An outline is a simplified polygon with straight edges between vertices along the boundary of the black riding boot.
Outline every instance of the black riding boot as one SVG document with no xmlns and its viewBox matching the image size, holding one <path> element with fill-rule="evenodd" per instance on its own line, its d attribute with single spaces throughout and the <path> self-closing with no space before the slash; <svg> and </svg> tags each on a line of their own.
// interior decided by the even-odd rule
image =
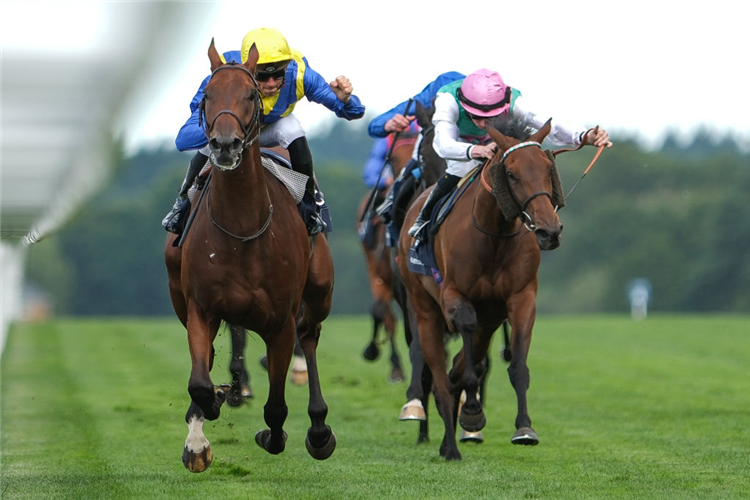
<svg viewBox="0 0 750 500">
<path fill-rule="evenodd" d="M 446 174 L 438 180 L 433 190 L 424 204 L 418 216 L 413 225 L 408 232 L 409 235 L 421 241 L 425 240 L 426 238 L 422 230 L 430 219 L 434 207 L 438 200 L 453 190 L 460 180 L 459 176 Z"/>
<path fill-rule="evenodd" d="M 183 231 L 190 209 L 190 205 L 188 197 L 188 192 L 195 179 L 205 165 L 208 157 L 198 151 L 190 162 L 185 177 L 174 205 L 170 212 L 165 216 L 162 222 L 162 226 L 169 232 L 180 235 Z"/>
<path fill-rule="evenodd" d="M 318 213 L 318 208 L 315 198 L 315 181 L 313 175 L 313 163 L 306 136 L 293 140 L 287 149 L 289 153 L 292 169 L 297 172 L 307 175 L 309 178 L 306 185 L 305 193 L 299 207 L 300 212 L 304 221 L 309 235 L 314 235 L 325 230 L 327 226 Z"/>
<path fill-rule="evenodd" d="M 376 213 L 384 223 L 389 223 L 394 219 L 393 214 L 393 208 L 396 197 L 397 197 L 404 182 L 413 175 L 412 172 L 419 167 L 416 160 L 412 159 L 403 168 L 391 187 L 385 200 L 376 209 Z"/>
</svg>

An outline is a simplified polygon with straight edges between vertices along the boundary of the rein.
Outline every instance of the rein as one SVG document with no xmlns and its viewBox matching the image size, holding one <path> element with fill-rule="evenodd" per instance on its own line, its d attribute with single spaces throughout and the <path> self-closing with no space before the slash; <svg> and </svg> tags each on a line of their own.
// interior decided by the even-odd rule
<svg viewBox="0 0 750 500">
<path fill-rule="evenodd" d="M 226 234 L 243 242 L 247 242 L 258 238 L 267 230 L 270 225 L 274 209 L 273 204 L 269 202 L 268 215 L 266 220 L 260 229 L 255 233 L 249 236 L 239 236 L 232 233 L 220 225 L 212 216 L 210 208 L 210 197 L 206 197 L 206 210 L 212 224 Z M 270 197 L 266 187 L 267 198 L 271 198 Z M 210 189 L 210 184 L 206 189 L 206 190 Z"/>
<path fill-rule="evenodd" d="M 576 182 L 570 190 L 565 196 L 566 200 L 581 181 L 591 169 L 597 161 L 601 154 L 605 146 L 599 146 L 597 151 L 594 157 L 579 179 Z M 576 151 L 580 150 L 583 146 L 588 135 L 596 129 L 588 129 L 582 139 L 580 144 L 575 148 L 571 148 L 559 149 L 551 153 L 556 157 L 559 153 L 568 152 Z"/>
</svg>

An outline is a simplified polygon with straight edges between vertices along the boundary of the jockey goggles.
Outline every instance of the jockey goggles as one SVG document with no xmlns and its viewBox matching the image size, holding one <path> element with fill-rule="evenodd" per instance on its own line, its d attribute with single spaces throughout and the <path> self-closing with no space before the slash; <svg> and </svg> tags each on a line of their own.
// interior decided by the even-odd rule
<svg viewBox="0 0 750 500">
<path fill-rule="evenodd" d="M 265 82 L 272 78 L 278 80 L 285 78 L 286 68 L 283 68 L 273 72 L 264 72 L 258 71 L 256 74 L 256 80 L 260 82 Z"/>
</svg>

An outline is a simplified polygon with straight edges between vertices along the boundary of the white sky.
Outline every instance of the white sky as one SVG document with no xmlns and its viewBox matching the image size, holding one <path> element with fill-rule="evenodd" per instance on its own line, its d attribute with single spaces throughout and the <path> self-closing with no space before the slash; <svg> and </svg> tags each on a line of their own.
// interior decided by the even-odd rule
<svg viewBox="0 0 750 500">
<path fill-rule="evenodd" d="M 275 0 L 271 2 L 201 2 L 206 11 L 204 27 L 186 24 L 180 28 L 191 34 L 192 44 L 162 48 L 166 70 L 159 75 L 162 91 L 155 103 L 128 127 L 128 140 L 135 145 L 172 141 L 189 113 L 189 102 L 209 69 L 206 50 L 213 36 L 219 51 L 238 49 L 245 32 L 261 26 L 277 27 L 285 34 L 291 46 L 303 52 L 312 67 L 329 80 L 342 73 L 349 77 L 368 112 L 361 124 L 416 93 L 439 74 L 451 70 L 467 73 L 482 67 L 498 71 L 509 85 L 519 88 L 537 112 L 575 126 L 601 125 L 613 133 L 636 133 L 648 144 L 658 143 L 665 130 L 676 130 L 687 136 L 702 124 L 721 132 L 734 132 L 746 145 L 750 143 L 750 73 L 748 63 L 750 1 L 744 0 L 490 0 L 422 0 Z M 324 107 L 304 100 L 294 110 L 311 135 L 326 130 L 333 114 Z M 72 29 L 64 31 L 71 47 L 94 39 L 98 23 L 90 22 L 91 34 Z M 87 2 L 102 10 L 110 3 Z"/>
</svg>

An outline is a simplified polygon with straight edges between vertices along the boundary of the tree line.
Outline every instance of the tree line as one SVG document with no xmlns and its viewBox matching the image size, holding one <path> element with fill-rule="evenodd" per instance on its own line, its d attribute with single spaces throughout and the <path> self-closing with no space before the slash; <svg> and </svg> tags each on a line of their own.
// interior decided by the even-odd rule
<svg viewBox="0 0 750 500">
<path fill-rule="evenodd" d="M 636 137 L 615 137 L 616 147 L 605 151 L 593 169 L 584 177 L 559 214 L 564 228 L 561 248 L 544 253 L 539 278 L 538 311 L 544 313 L 627 312 L 627 285 L 635 278 L 648 279 L 652 286 L 651 311 L 750 312 L 750 224 L 748 197 L 750 190 L 750 156 L 731 136 L 716 140 L 704 129 L 684 144 L 674 136 L 667 137 L 661 149 L 650 151 L 642 147 Z M 63 229 L 30 248 L 26 277 L 51 297 L 57 315 L 172 315 L 162 251 L 166 235 L 159 222 L 172 205 L 191 155 L 166 148 L 145 150 L 123 160 L 108 186 L 84 206 Z M 337 123 L 325 137 L 310 138 L 316 172 L 335 226 L 329 238 L 334 257 L 336 276 L 333 314 L 359 314 L 369 312 L 371 300 L 355 220 L 359 201 L 368 191 L 360 176 L 372 142 L 363 128 Z M 589 148 L 559 155 L 557 162 L 566 193 L 581 176 L 596 150 Z"/>
</svg>

